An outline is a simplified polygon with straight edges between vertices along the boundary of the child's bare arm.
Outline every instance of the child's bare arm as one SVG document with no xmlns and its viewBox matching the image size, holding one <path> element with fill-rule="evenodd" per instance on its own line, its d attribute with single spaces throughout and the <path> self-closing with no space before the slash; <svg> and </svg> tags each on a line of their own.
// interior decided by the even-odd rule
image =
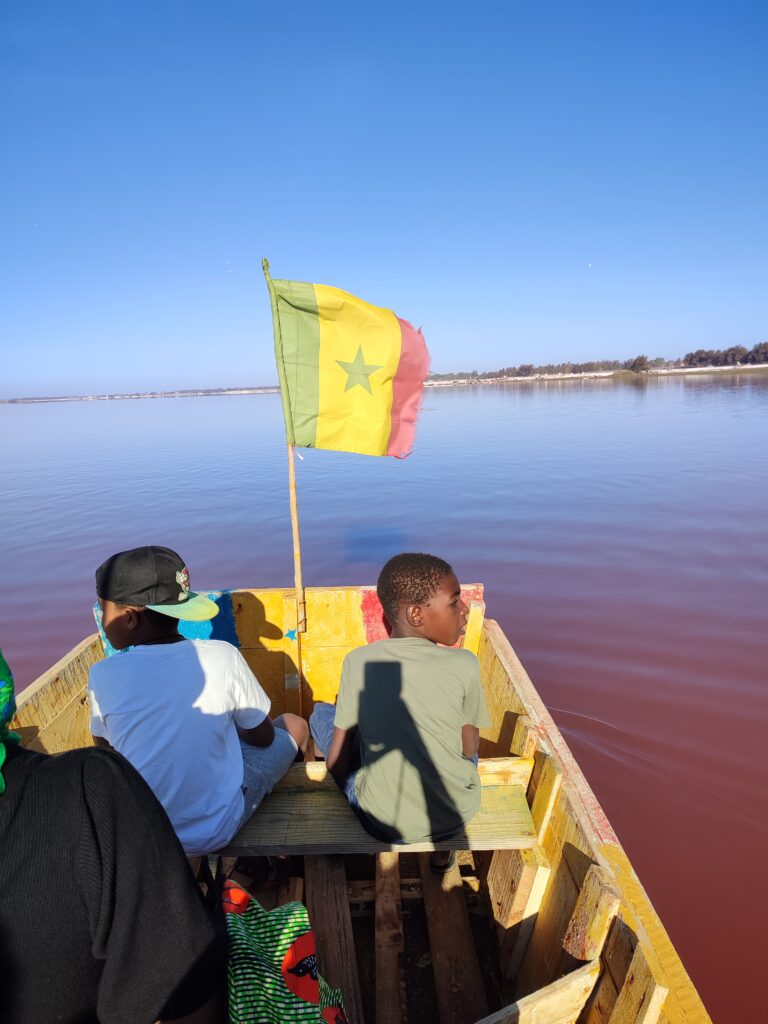
<svg viewBox="0 0 768 1024">
<path fill-rule="evenodd" d="M 346 730 L 335 727 L 330 747 L 326 754 L 326 764 L 329 771 L 337 782 L 348 774 L 355 743 L 355 735 L 353 730 Z"/>
<path fill-rule="evenodd" d="M 242 741 L 252 746 L 259 747 L 268 747 L 272 744 L 274 737 L 274 726 L 272 721 L 267 716 L 259 725 L 249 729 L 244 728 L 236 724 L 237 731 L 239 736 Z"/>
<path fill-rule="evenodd" d="M 466 724 L 462 726 L 462 752 L 465 757 L 471 758 L 477 755 L 479 750 L 479 727 Z"/>
</svg>

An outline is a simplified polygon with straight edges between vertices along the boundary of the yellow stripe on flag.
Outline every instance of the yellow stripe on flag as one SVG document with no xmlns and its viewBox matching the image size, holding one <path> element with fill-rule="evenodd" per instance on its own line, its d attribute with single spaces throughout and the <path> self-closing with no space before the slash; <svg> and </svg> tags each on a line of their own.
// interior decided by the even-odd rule
<svg viewBox="0 0 768 1024">
<path fill-rule="evenodd" d="M 320 331 L 319 370 L 319 392 L 316 447 L 343 450 L 373 455 L 386 455 L 390 433 L 393 392 L 392 384 L 400 360 L 402 337 L 399 322 L 392 311 L 369 304 L 342 290 L 315 284 Z"/>
</svg>

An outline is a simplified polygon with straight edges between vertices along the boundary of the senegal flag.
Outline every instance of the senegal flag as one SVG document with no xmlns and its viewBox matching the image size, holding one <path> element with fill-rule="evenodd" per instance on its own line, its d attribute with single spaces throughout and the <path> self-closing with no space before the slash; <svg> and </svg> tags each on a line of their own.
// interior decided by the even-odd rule
<svg viewBox="0 0 768 1024">
<path fill-rule="evenodd" d="M 288 444 L 374 455 L 407 456 L 411 450 L 424 380 L 428 372 L 429 358 L 423 334 L 389 310 L 369 304 L 344 291 L 324 285 L 271 279 L 266 259 L 263 265 L 271 297 L 276 355 Z"/>
</svg>

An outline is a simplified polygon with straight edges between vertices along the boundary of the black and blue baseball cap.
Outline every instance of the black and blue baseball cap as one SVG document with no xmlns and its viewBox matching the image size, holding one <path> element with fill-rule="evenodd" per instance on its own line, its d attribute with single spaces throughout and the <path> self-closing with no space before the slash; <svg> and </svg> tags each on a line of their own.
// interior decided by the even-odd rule
<svg viewBox="0 0 768 1024">
<path fill-rule="evenodd" d="M 96 590 L 99 598 L 121 604 L 143 607 L 180 620 L 193 621 L 208 621 L 218 614 L 219 609 L 216 603 L 204 595 L 191 591 L 188 570 L 181 557 L 173 550 L 164 546 L 149 545 L 114 554 L 96 570 Z"/>
</svg>

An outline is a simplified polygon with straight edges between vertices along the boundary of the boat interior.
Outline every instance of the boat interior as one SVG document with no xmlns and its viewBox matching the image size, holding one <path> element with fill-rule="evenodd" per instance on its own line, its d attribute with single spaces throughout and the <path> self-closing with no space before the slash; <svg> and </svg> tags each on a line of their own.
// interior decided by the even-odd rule
<svg viewBox="0 0 768 1024">
<path fill-rule="evenodd" d="M 420 1020 L 456 1024 L 535 1024 L 702 1023 L 710 1019 L 605 815 L 499 625 L 486 617 L 481 585 L 461 588 L 471 611 L 463 644 L 478 655 L 491 724 L 480 733 L 481 810 L 462 835 L 449 843 L 399 847 L 380 843 L 365 833 L 311 748 L 305 761 L 296 764 L 219 857 L 218 866 L 269 909 L 294 899 L 306 903 L 317 941 L 319 968 L 329 983 L 342 989 L 348 1020 L 354 1024 L 397 1024 Z M 298 632 L 296 594 L 292 588 L 211 593 L 221 610 L 211 623 L 185 624 L 185 635 L 219 637 L 237 645 L 272 700 L 272 713 L 294 712 L 307 718 L 316 700 L 335 700 L 342 660 L 349 650 L 387 635 L 382 612 L 373 587 L 307 588 L 305 632 Z M 20 695 L 15 723 L 25 745 L 52 753 L 89 744 L 86 682 L 90 665 L 105 656 L 105 638 L 95 632 Z M 458 849 L 455 866 L 440 876 L 429 869 L 430 849 Z"/>
</svg>

